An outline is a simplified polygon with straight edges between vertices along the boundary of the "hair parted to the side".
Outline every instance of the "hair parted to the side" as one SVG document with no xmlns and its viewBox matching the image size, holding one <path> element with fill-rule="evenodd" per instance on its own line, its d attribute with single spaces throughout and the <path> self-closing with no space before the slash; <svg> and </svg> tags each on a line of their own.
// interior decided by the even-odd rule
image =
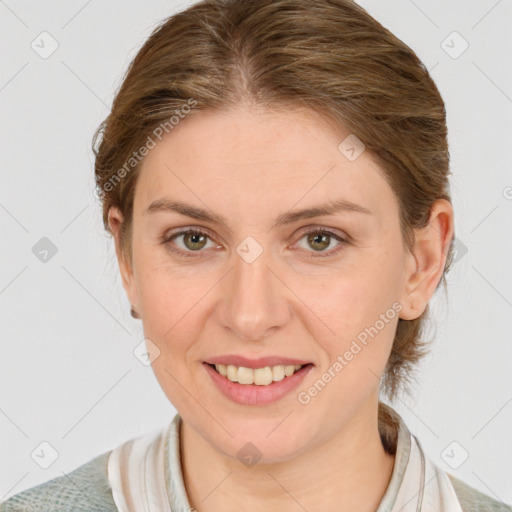
<svg viewBox="0 0 512 512">
<path fill-rule="evenodd" d="M 270 109 L 310 108 L 358 137 L 383 171 L 399 202 L 404 245 L 413 246 L 413 228 L 423 228 L 428 222 L 432 203 L 439 198 L 449 199 L 449 159 L 445 106 L 440 94 L 424 65 L 410 48 L 351 0 L 203 0 L 163 21 L 153 32 L 131 63 L 113 103 L 112 111 L 98 129 L 93 140 L 96 184 L 102 201 L 104 227 L 109 233 L 108 210 L 118 206 L 124 217 L 120 237 L 123 254 L 131 262 L 131 229 L 133 202 L 139 166 L 138 160 L 127 170 L 126 163 L 157 129 L 193 103 L 192 116 L 205 110 L 226 109 L 247 101 Z M 429 311 L 428 307 L 416 320 L 399 320 L 392 351 L 381 382 L 381 391 L 392 401 L 399 391 L 410 393 L 415 367 L 428 350 L 429 341 L 421 340 Z M 445 274 L 451 267 L 453 256 L 452 241 L 441 281 L 446 286 Z M 383 411 L 379 410 L 381 421 L 388 423 Z"/>
</svg>

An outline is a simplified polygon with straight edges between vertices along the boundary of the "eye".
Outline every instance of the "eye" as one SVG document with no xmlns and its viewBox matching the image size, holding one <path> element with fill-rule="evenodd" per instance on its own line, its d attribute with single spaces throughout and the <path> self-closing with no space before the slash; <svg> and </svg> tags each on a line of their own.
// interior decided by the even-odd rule
<svg viewBox="0 0 512 512">
<path fill-rule="evenodd" d="M 202 250 L 206 248 L 213 248 L 220 247 L 211 241 L 211 236 L 208 232 L 197 229 L 186 229 L 165 236 L 160 242 L 167 246 L 169 250 L 181 256 L 194 258 L 201 257 Z M 343 246 L 350 243 L 349 239 L 345 238 L 326 228 L 315 227 L 309 229 L 303 233 L 297 244 L 300 248 L 305 249 L 310 253 L 312 258 L 333 256 L 343 249 Z M 334 249 L 326 250 L 333 245 L 333 242 L 338 242 Z M 305 238 L 306 247 L 298 243 Z M 181 245 L 176 242 L 181 239 Z M 207 246 L 209 240 L 212 245 Z M 314 250 L 308 250 L 308 247 Z"/>
<path fill-rule="evenodd" d="M 343 246 L 349 243 L 349 240 L 327 229 L 315 227 L 310 229 L 304 233 L 300 239 L 301 240 L 305 239 L 307 247 L 302 246 L 301 248 L 305 248 L 309 247 L 313 249 L 313 251 L 307 251 L 310 252 L 322 253 L 320 254 L 312 254 L 311 257 L 327 257 L 336 254 L 343 249 Z M 330 247 L 334 241 L 338 242 L 337 246 L 332 250 L 326 251 L 326 249 Z"/>
<path fill-rule="evenodd" d="M 190 254 L 195 252 L 198 253 L 207 246 L 207 243 L 210 238 L 209 234 L 203 231 L 195 229 L 187 229 L 167 236 L 162 239 L 162 243 L 168 247 L 171 251 L 187 257 L 199 257 L 200 255 Z M 175 242 L 181 238 L 183 245 L 181 247 Z M 213 247 L 217 247 L 212 241 Z M 172 246 L 177 246 L 177 248 Z"/>
</svg>

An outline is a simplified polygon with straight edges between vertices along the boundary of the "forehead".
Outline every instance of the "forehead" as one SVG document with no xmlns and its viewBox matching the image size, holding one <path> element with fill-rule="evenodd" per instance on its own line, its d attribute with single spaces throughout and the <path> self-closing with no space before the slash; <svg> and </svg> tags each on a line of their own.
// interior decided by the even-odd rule
<svg viewBox="0 0 512 512">
<path fill-rule="evenodd" d="M 260 209 L 290 208 L 298 202 L 301 206 L 343 198 L 362 205 L 378 214 L 389 208 L 397 208 L 395 196 L 384 178 L 383 172 L 365 150 L 357 157 L 362 148 L 352 134 L 342 128 L 334 127 L 312 110 L 277 111 L 253 107 L 241 106 L 232 110 L 196 112 L 183 120 L 158 142 L 142 162 L 135 198 L 134 212 L 139 214 L 154 200 L 168 195 L 200 205 L 201 201 L 215 209 L 243 213 L 244 205 L 259 205 Z"/>
</svg>

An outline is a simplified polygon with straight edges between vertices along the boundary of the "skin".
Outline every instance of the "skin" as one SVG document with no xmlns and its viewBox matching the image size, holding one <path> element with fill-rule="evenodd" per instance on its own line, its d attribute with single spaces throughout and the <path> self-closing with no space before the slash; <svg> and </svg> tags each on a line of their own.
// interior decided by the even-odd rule
<svg viewBox="0 0 512 512">
<path fill-rule="evenodd" d="M 453 210 L 448 200 L 435 201 L 428 227 L 416 231 L 413 251 L 406 249 L 399 229 L 399 205 L 381 170 L 366 151 L 350 162 L 337 148 L 348 134 L 309 110 L 273 111 L 243 104 L 229 111 L 201 112 L 182 121 L 144 159 L 135 193 L 132 239 L 133 260 L 129 262 L 120 249 L 118 232 L 124 216 L 114 207 L 108 217 L 113 232 L 124 287 L 130 301 L 142 318 L 144 333 L 161 352 L 151 365 L 164 392 L 183 418 L 181 452 L 185 486 L 192 506 L 198 512 L 252 510 L 289 512 L 302 510 L 375 511 L 384 495 L 393 470 L 394 458 L 384 451 L 378 431 L 378 383 L 390 353 L 398 318 L 413 319 L 421 315 L 441 278 L 453 229 Z M 252 358 L 277 354 L 312 362 L 314 366 L 297 389 L 273 404 L 258 406 L 236 404 L 220 393 L 201 363 L 210 357 L 236 353 Z M 311 387 L 361 332 L 398 301 L 403 309 L 307 404 L 298 403 L 297 394 Z M 366 207 L 374 213 L 343 212 L 300 220 L 289 225 L 275 226 L 278 215 L 341 198 Z M 179 200 L 225 217 L 227 225 L 198 220 L 174 212 L 142 213 L 153 201 L 165 197 Z M 248 264 L 235 250 L 248 235 L 254 238 L 264 250 L 254 262 Z M 249 441 L 263 454 L 257 464 L 249 468 L 239 460 L 236 453 Z M 342 245 L 333 235 L 324 245 L 307 239 L 306 228 L 328 229 L 350 242 Z M 163 245 L 164 235 L 190 227 L 208 231 L 201 244 L 185 235 Z M 170 251 L 170 246 L 196 257 L 187 258 Z"/>
</svg>

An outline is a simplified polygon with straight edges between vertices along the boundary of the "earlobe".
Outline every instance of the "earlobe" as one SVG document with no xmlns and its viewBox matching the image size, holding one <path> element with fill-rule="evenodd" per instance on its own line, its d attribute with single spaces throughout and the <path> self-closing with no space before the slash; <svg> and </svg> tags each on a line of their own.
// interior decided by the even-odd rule
<svg viewBox="0 0 512 512">
<path fill-rule="evenodd" d="M 423 228 L 414 231 L 414 245 L 407 258 L 406 281 L 401 302 L 403 307 L 399 317 L 406 320 L 412 320 L 421 316 L 442 277 L 451 241 L 454 235 L 453 209 L 451 203 L 444 199 L 438 199 L 433 203 L 428 224 Z"/>
</svg>

